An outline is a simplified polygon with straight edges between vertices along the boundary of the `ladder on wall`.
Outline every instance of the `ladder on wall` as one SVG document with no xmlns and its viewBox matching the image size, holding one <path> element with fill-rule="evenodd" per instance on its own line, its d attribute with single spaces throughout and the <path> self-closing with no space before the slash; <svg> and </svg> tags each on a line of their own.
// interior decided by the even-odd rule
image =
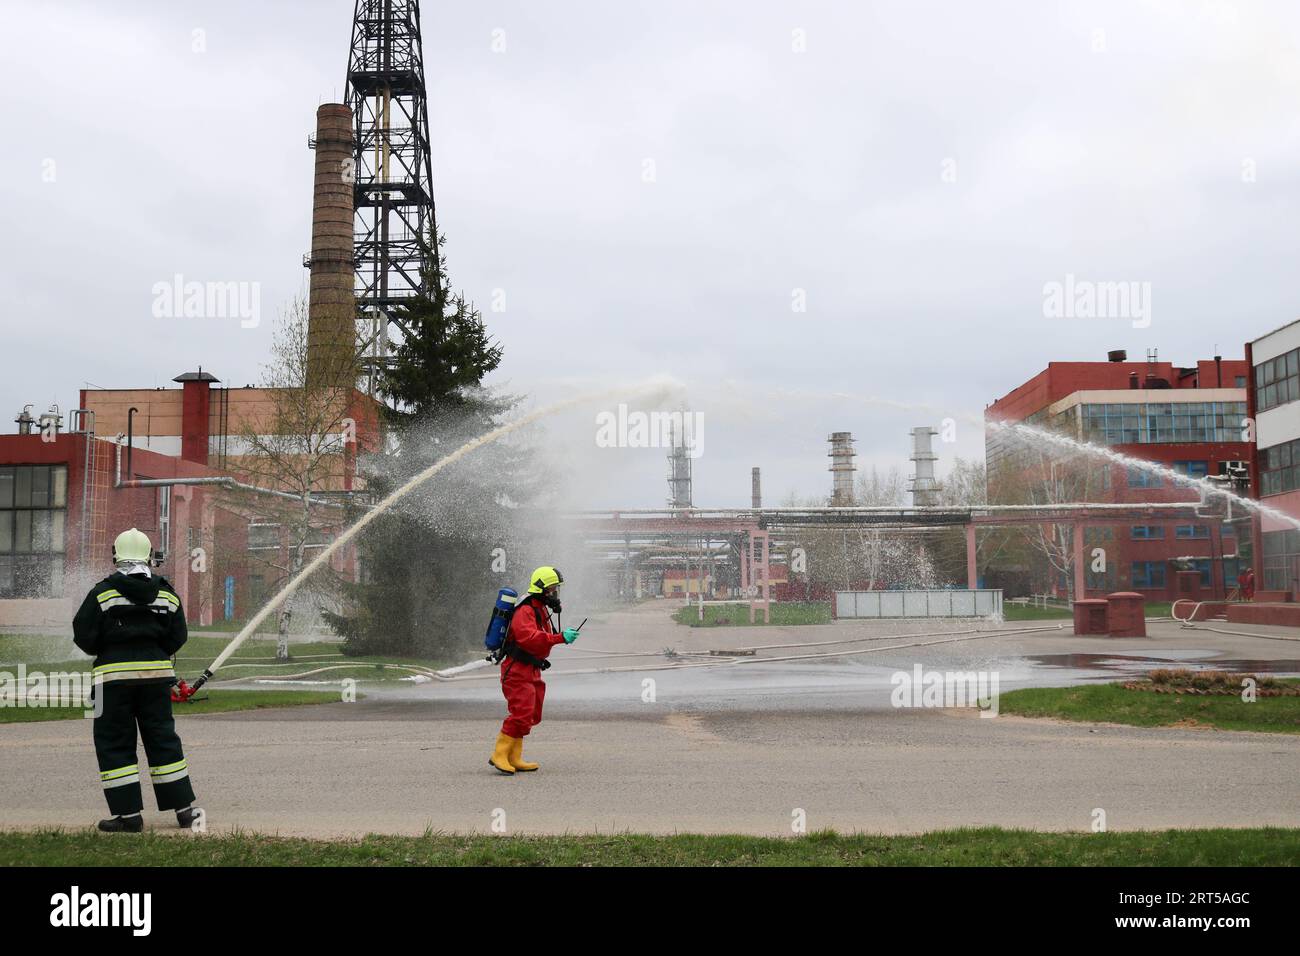
<svg viewBox="0 0 1300 956">
<path fill-rule="evenodd" d="M 78 558 L 83 574 L 93 576 L 95 568 L 107 561 L 107 519 L 108 495 L 112 463 L 107 442 L 100 443 L 95 434 L 95 412 L 84 409 L 77 409 L 72 412 L 72 431 L 82 436 L 84 442 L 81 514 Z"/>
</svg>

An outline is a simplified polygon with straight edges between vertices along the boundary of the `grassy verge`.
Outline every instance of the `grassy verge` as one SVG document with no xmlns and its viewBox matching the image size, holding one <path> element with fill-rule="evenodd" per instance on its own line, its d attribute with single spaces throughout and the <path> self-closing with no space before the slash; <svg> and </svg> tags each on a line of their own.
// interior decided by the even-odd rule
<svg viewBox="0 0 1300 956">
<path fill-rule="evenodd" d="M 688 604 L 674 612 L 673 618 L 676 623 L 696 627 L 707 627 L 736 625 L 749 626 L 749 604 L 710 605 L 706 603 L 704 610 L 704 620 L 700 622 L 698 605 Z M 770 607 L 770 624 L 782 626 L 832 623 L 831 608 L 828 602 L 773 602 Z M 764 625 L 761 611 L 756 611 L 754 625 Z"/>
<path fill-rule="evenodd" d="M 1030 605 L 1015 605 L 1004 602 L 1003 607 L 1003 620 L 1008 621 L 1021 621 L 1071 619 L 1073 612 L 1069 609 L 1050 607 L 1037 607 Z"/>
<path fill-rule="evenodd" d="M 1261 697 L 1249 704 L 1237 696 L 1201 696 L 1157 693 L 1143 690 L 1128 690 L 1115 683 L 1072 687 L 1018 690 L 999 695 L 999 713 L 1089 722 L 1107 722 L 1149 727 L 1172 726 L 1217 728 L 1223 730 L 1300 733 L 1300 697 Z"/>
<path fill-rule="evenodd" d="M 710 605 L 706 603 L 703 622 L 699 621 L 699 610 L 697 604 L 688 604 L 673 612 L 673 618 L 677 623 L 695 627 L 708 627 L 734 625 L 749 625 L 748 604 Z M 833 621 L 829 602 L 774 602 L 771 606 L 771 625 L 827 624 Z M 1074 614 L 1070 608 L 1013 605 L 1003 602 L 1004 621 L 1070 620 Z M 1146 605 L 1145 616 L 1150 617 L 1168 617 L 1170 604 L 1166 602 L 1151 602 Z M 755 625 L 763 624 L 761 615 L 756 613 Z"/>
<path fill-rule="evenodd" d="M 206 688 L 199 696 L 207 698 L 173 706 L 176 716 L 187 716 L 339 702 L 340 693 L 311 691 L 245 691 L 225 689 L 208 692 Z M 3 706 L 0 710 L 0 724 L 60 720 L 84 719 L 86 709 L 82 707 L 25 707 Z"/>
<path fill-rule="evenodd" d="M 1037 607 L 1030 605 L 1014 605 L 1004 601 L 1003 610 L 1004 620 L 1011 621 L 1061 619 L 1071 619 L 1073 615 L 1072 607 Z M 1144 607 L 1144 616 L 1148 618 L 1170 617 L 1171 602 L 1147 602 Z M 1181 613 L 1186 613 L 1185 608 Z"/>
<path fill-rule="evenodd" d="M 463 663 L 475 655 L 475 650 L 469 650 L 459 659 L 431 660 L 384 656 L 344 657 L 338 641 L 315 641 L 290 643 L 288 661 L 276 661 L 276 639 L 256 637 L 248 639 L 227 662 L 215 679 L 216 684 L 236 678 L 278 678 L 328 668 L 317 676 L 322 679 L 337 680 L 348 678 L 369 681 L 396 681 L 415 673 L 402 666 L 437 669 Z M 81 654 L 68 636 L 0 635 L 0 671 L 22 662 L 30 670 L 40 670 L 47 673 L 89 670 L 89 658 Z M 176 659 L 177 673 L 191 681 L 230 643 L 230 635 L 192 634 Z M 400 666 L 380 667 L 384 664 Z"/>
<path fill-rule="evenodd" d="M 983 828 L 941 831 L 912 836 L 841 835 L 829 830 L 786 839 L 732 835 L 649 835 L 481 836 L 431 835 L 412 837 L 371 835 L 362 839 L 323 841 L 245 833 L 183 837 L 172 834 L 104 835 L 91 831 L 0 832 L 0 866 L 484 866 L 845 866 L 1098 866 L 1286 866 L 1300 856 L 1300 829 L 1262 828 L 1083 833 L 1057 833 Z M 184 839 L 184 852 L 178 852 L 177 839 Z"/>
</svg>

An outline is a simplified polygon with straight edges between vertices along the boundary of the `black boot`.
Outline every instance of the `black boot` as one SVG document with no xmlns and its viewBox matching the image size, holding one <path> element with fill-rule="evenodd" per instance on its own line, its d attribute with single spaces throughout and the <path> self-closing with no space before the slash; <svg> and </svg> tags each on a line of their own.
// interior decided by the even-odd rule
<svg viewBox="0 0 1300 956">
<path fill-rule="evenodd" d="M 191 829 L 195 821 L 203 812 L 200 808 L 192 807 L 187 807 L 176 811 L 176 815 L 179 827 L 183 829 Z"/>
<path fill-rule="evenodd" d="M 121 832 L 138 833 L 143 831 L 143 819 L 141 813 L 129 816 L 119 816 L 99 821 L 98 829 L 103 832 Z"/>
</svg>

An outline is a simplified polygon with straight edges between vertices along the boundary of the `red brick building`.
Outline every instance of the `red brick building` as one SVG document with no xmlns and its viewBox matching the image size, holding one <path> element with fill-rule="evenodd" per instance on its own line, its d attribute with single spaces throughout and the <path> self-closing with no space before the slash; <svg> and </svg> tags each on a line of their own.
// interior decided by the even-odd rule
<svg viewBox="0 0 1300 956">
<path fill-rule="evenodd" d="M 178 376 L 179 389 L 81 391 L 80 407 L 63 418 L 54 410 L 37 421 L 25 412 L 18 419 L 18 434 L 0 435 L 0 626 L 67 626 L 86 588 L 111 569 L 111 545 L 118 532 L 134 526 L 147 533 L 164 558 L 159 571 L 172 582 L 194 624 L 248 617 L 279 584 L 284 573 L 274 570 L 288 542 L 285 529 L 264 518 L 271 496 L 214 485 L 223 478 L 247 479 L 241 468 L 241 436 L 250 424 L 265 420 L 274 397 L 268 389 L 221 389 L 215 378 L 203 372 Z M 348 411 L 357 431 L 324 493 L 351 490 L 356 478 L 356 450 L 376 447 L 380 430 L 376 405 L 364 393 L 354 391 Z M 309 544 L 312 550 L 326 546 L 343 521 L 343 509 L 336 506 L 324 522 L 323 533 Z M 355 576 L 355 557 L 345 548 L 333 565 L 342 575 Z M 132 480 L 154 481 L 154 487 L 130 487 Z"/>
<path fill-rule="evenodd" d="M 1244 360 L 1209 359 L 1186 368 L 1159 361 L 1129 362 L 1122 353 L 1113 353 L 1110 362 L 1056 362 L 986 408 L 986 420 L 1023 423 L 1050 428 L 1077 440 L 1104 446 L 1129 457 L 1157 463 L 1193 478 L 1221 475 L 1252 458 L 1253 443 L 1245 422 L 1249 364 Z M 1220 596 L 1235 585 L 1238 570 L 1250 561 L 1249 523 L 1236 514 L 1230 522 L 1208 514 L 1199 522 L 1163 520 L 1135 527 L 1091 522 L 1085 533 L 1085 553 L 1104 550 L 1105 572 L 1086 572 L 1088 596 L 1098 596 L 1118 589 L 1139 591 L 1153 601 L 1178 598 L 1176 570 L 1199 570 L 1203 590 Z M 1135 467 L 1088 457 L 1090 473 L 1085 500 L 1116 503 L 1197 501 L 1199 491 Z M 990 500 L 996 500 L 995 481 L 1019 467 L 1021 440 L 1003 428 L 985 430 Z M 1033 585 L 1063 592 L 1069 587 L 1062 574 Z"/>
</svg>

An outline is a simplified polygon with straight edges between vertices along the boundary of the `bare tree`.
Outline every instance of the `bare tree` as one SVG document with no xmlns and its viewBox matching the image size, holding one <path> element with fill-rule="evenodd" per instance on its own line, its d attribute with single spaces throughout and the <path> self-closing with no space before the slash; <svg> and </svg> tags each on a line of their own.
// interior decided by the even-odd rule
<svg viewBox="0 0 1300 956">
<path fill-rule="evenodd" d="M 903 507 L 906 501 L 906 482 L 899 467 L 895 465 L 882 473 L 873 465 L 868 469 L 859 471 L 855 483 L 855 493 L 856 503 L 863 506 L 877 506 L 881 507 L 894 506 Z"/>
<path fill-rule="evenodd" d="M 850 589 L 862 582 L 868 587 L 907 585 L 924 588 L 936 586 L 938 579 L 931 557 L 923 542 L 905 532 L 879 530 L 869 527 L 806 527 L 794 529 L 791 545 L 802 549 L 806 559 L 805 594 L 817 589 Z M 905 498 L 904 480 L 899 469 L 894 466 L 883 473 L 873 468 L 858 475 L 854 493 L 858 504 L 869 507 L 903 507 Z M 801 498 L 792 492 L 782 503 L 784 507 L 817 507 L 826 505 L 827 498 Z"/>
<path fill-rule="evenodd" d="M 1105 475 L 1086 454 L 1074 451 L 1045 439 L 1037 441 L 1028 436 L 1020 440 L 1012 452 L 1005 456 L 989 480 L 989 497 L 993 502 L 1009 504 L 1053 505 L 1095 500 Z M 1040 559 L 1053 582 L 1063 577 L 1070 597 L 1074 597 L 1074 527 L 1067 523 L 1046 521 L 1020 527 L 1018 533 Z M 1065 429 L 1066 421 L 1037 427 L 1055 430 Z"/>
<path fill-rule="evenodd" d="M 353 417 L 360 352 L 359 348 L 316 348 L 308 351 L 308 306 L 300 295 L 281 314 L 274 334 L 270 362 L 263 366 L 263 383 L 269 398 L 256 415 L 245 419 L 240 428 L 241 453 L 231 464 L 253 484 L 282 493 L 256 495 L 251 503 L 245 494 L 231 504 L 274 536 L 274 546 L 266 546 L 264 563 L 274 572 L 279 587 L 303 569 L 308 548 L 325 545 L 343 522 L 343 509 L 330 506 L 322 492 L 342 490 L 350 456 L 355 453 L 356 422 Z M 287 659 L 289 626 L 300 594 L 294 593 L 280 608 L 277 623 L 277 659 Z M 329 595 L 333 581 L 313 582 L 317 595 Z"/>
</svg>

